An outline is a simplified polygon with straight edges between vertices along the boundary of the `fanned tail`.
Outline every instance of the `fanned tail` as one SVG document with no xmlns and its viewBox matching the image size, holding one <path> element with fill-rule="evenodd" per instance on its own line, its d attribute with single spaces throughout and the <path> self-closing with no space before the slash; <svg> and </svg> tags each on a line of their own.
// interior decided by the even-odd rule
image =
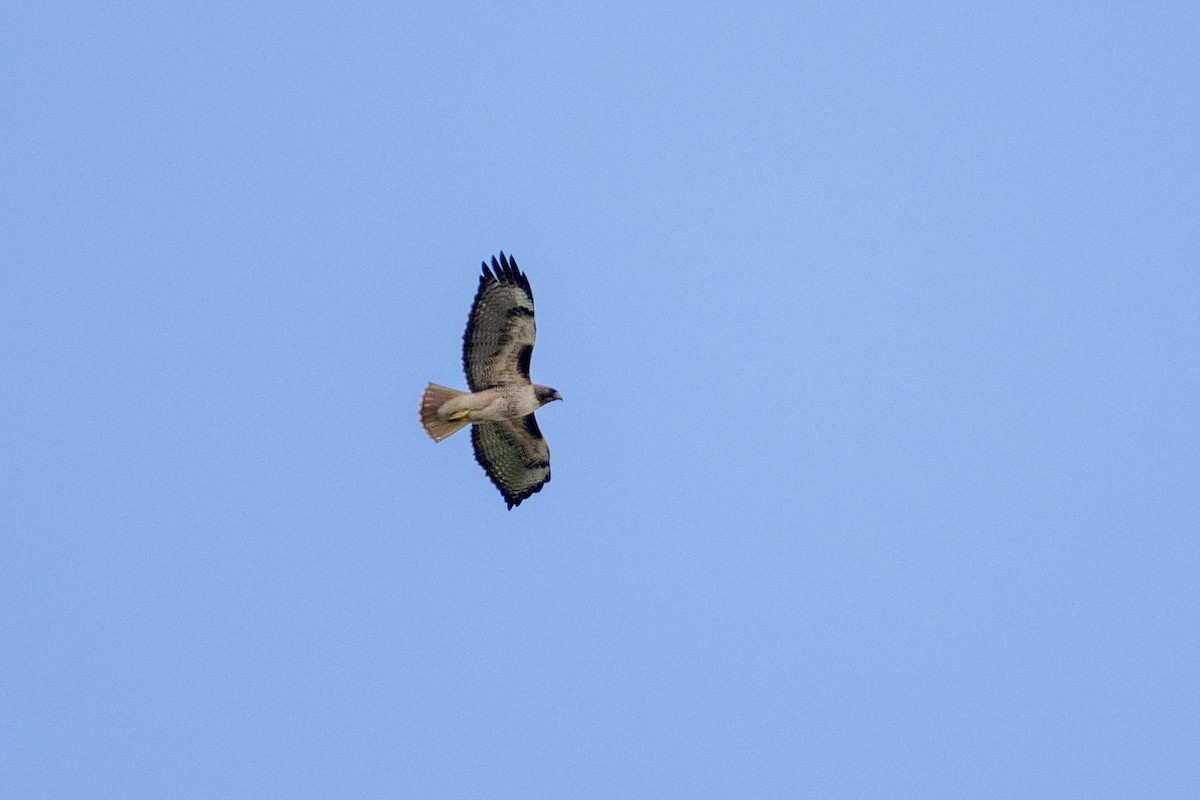
<svg viewBox="0 0 1200 800">
<path fill-rule="evenodd" d="M 470 423 L 466 420 L 454 422 L 445 419 L 438 415 L 438 409 L 448 401 L 466 393 L 430 382 L 422 397 L 420 411 L 421 423 L 430 437 L 439 442 L 445 439 Z"/>
</svg>

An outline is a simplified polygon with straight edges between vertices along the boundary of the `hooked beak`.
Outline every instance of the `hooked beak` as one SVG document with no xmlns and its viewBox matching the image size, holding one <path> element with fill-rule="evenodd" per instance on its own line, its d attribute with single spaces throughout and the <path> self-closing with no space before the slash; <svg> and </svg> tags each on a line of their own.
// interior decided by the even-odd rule
<svg viewBox="0 0 1200 800">
<path fill-rule="evenodd" d="M 563 399 L 562 395 L 557 391 L 556 390 L 552 396 L 552 400 L 555 400 L 562 401 Z"/>
</svg>

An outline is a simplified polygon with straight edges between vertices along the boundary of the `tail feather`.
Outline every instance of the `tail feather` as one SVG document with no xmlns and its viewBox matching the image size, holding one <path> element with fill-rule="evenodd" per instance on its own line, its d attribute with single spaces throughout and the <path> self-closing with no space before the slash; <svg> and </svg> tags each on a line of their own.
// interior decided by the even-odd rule
<svg viewBox="0 0 1200 800">
<path fill-rule="evenodd" d="M 441 417 L 437 412 L 440 407 L 448 401 L 467 393 L 436 384 L 430 382 L 422 397 L 420 411 L 421 423 L 430 437 L 439 442 L 471 423 L 464 421 L 452 422 Z"/>
</svg>

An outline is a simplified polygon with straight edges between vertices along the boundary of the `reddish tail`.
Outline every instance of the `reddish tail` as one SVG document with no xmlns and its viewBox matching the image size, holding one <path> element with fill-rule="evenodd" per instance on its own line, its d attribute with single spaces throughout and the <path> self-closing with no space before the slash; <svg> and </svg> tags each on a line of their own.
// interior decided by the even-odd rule
<svg viewBox="0 0 1200 800">
<path fill-rule="evenodd" d="M 451 422 L 438 415 L 438 409 L 448 401 L 467 393 L 436 384 L 430 383 L 422 396 L 420 411 L 421 423 L 430 437 L 439 442 L 445 439 L 470 423 L 466 421 Z"/>
</svg>

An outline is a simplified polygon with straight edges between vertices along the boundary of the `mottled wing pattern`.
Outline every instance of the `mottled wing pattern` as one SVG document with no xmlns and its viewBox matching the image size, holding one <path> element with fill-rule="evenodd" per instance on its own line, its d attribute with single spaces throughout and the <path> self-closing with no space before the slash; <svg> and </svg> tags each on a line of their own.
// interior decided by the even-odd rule
<svg viewBox="0 0 1200 800">
<path fill-rule="evenodd" d="M 527 277 L 519 271 L 516 260 L 501 253 L 499 260 L 493 257 L 491 270 L 484 262 L 478 291 L 470 312 L 463 343 L 463 364 L 470 390 L 477 392 L 503 385 L 530 383 L 529 366 L 536 335 L 533 298 Z"/>
<path fill-rule="evenodd" d="M 530 414 L 521 419 L 475 423 L 472 428 L 472 438 L 476 459 L 502 494 L 510 509 L 540 490 L 551 478 L 548 446 L 538 426 L 534 414 Z"/>
</svg>

